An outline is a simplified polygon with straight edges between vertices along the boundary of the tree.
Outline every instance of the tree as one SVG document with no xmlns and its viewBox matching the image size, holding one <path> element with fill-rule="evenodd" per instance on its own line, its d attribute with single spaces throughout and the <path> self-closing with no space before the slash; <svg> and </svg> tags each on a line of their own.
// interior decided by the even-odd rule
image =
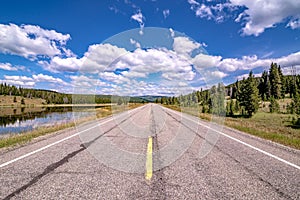
<svg viewBox="0 0 300 200">
<path fill-rule="evenodd" d="M 271 66 L 269 73 L 270 87 L 270 92 L 271 96 L 272 96 L 276 99 L 277 99 L 281 98 L 282 94 L 282 85 L 280 76 L 277 65 L 276 63 L 272 63 Z"/>
<path fill-rule="evenodd" d="M 232 99 L 229 101 L 227 101 L 226 106 L 226 116 L 233 116 L 234 114 L 234 101 Z"/>
<path fill-rule="evenodd" d="M 220 83 L 219 82 L 218 87 L 214 86 L 211 89 L 211 100 L 209 106 L 210 104 L 210 109 L 211 113 L 218 115 L 224 116 L 226 113 L 225 104 L 224 106 L 225 98 L 225 88 L 223 84 Z"/>
<path fill-rule="evenodd" d="M 270 111 L 271 113 L 275 113 L 276 111 L 276 113 L 280 111 L 280 108 L 278 103 L 274 97 L 272 96 L 270 99 L 270 106 L 269 104 Z"/>
<path fill-rule="evenodd" d="M 238 96 L 239 98 L 238 100 L 240 104 L 241 107 L 242 105 L 250 118 L 258 109 L 259 103 L 259 95 L 255 79 L 252 71 L 250 71 L 249 76 L 246 80 L 244 79 L 242 84 L 241 84 Z"/>
<path fill-rule="evenodd" d="M 265 71 L 262 73 L 262 77 L 261 77 L 259 85 L 258 84 L 259 93 L 261 97 L 261 99 L 265 101 L 269 99 L 270 95 L 270 85 L 268 73 L 269 72 Z"/>
</svg>

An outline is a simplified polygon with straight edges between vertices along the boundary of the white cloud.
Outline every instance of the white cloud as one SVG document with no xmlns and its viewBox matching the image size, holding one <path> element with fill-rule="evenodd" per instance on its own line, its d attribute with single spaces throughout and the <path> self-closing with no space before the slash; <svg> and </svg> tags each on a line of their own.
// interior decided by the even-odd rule
<svg viewBox="0 0 300 200">
<path fill-rule="evenodd" d="M 171 28 L 169 28 L 170 34 L 173 39 L 175 37 L 175 33 L 173 29 Z"/>
<path fill-rule="evenodd" d="M 32 87 L 36 85 L 36 83 L 43 82 L 55 83 L 56 85 L 57 86 L 62 85 L 66 86 L 69 84 L 62 80 L 63 79 L 53 77 L 53 76 L 41 74 L 37 74 L 39 75 L 32 75 L 32 77 L 24 76 L 19 76 L 15 75 L 11 76 L 7 75 L 4 75 L 4 80 L 0 80 L 0 82 L 5 82 L 8 84 L 19 86 L 19 85 L 25 87 Z"/>
<path fill-rule="evenodd" d="M 272 62 L 273 62 L 277 63 L 283 67 L 287 67 L 300 65 L 300 52 L 296 52 L 286 56 L 283 56 L 279 58 L 275 58 L 259 59 L 256 55 L 250 56 L 243 56 L 242 59 L 234 58 L 226 58 L 220 61 L 217 66 L 222 70 L 232 72 L 230 71 L 243 70 L 248 70 L 253 69 L 259 67 L 264 67 L 268 68 Z"/>
<path fill-rule="evenodd" d="M 205 18 L 212 19 L 214 16 L 212 12 L 210 7 L 203 4 L 201 6 L 197 8 L 196 12 L 196 16 L 203 18 Z"/>
<path fill-rule="evenodd" d="M 97 72 L 108 70 L 112 71 L 114 70 L 111 66 L 112 62 L 113 62 L 118 58 L 123 55 L 128 53 L 127 49 L 122 48 L 109 44 L 94 44 L 96 45 L 91 45 L 88 50 L 84 55 L 84 61 L 80 70 L 80 71 Z"/>
<path fill-rule="evenodd" d="M 42 61 L 38 62 L 46 69 L 52 72 L 75 72 L 79 71 L 83 72 L 96 73 L 107 70 L 115 70 L 110 68 L 110 64 L 114 61 L 120 56 L 129 52 L 123 48 L 120 48 L 116 46 L 109 44 L 95 44 L 90 46 L 89 46 L 88 50 L 82 58 L 71 57 L 67 58 L 61 58 L 57 56 L 53 57 L 50 62 Z"/>
<path fill-rule="evenodd" d="M 216 67 L 218 65 L 222 58 L 221 56 L 214 56 L 202 54 L 197 54 L 192 60 L 193 63 L 197 70 L 198 69 L 207 68 Z"/>
<path fill-rule="evenodd" d="M 127 84 L 131 80 L 125 77 L 120 74 L 116 74 L 113 72 L 100 72 L 99 74 L 99 78 L 104 79 L 104 80 L 118 84 L 121 84 L 127 82 Z"/>
<path fill-rule="evenodd" d="M 163 15 L 165 19 L 170 15 L 170 10 L 168 9 L 164 10 L 163 11 Z"/>
<path fill-rule="evenodd" d="M 52 58 L 50 62 L 42 61 L 37 62 L 42 65 L 46 70 L 53 72 L 75 72 L 79 70 L 83 63 L 84 59 L 79 59 L 75 57 L 63 58 L 61 58 L 57 56 L 56 56 Z"/>
<path fill-rule="evenodd" d="M 74 92 L 78 94 L 78 93 L 82 93 L 95 94 L 95 93 L 98 88 L 102 89 L 102 87 L 110 87 L 111 85 L 107 83 L 102 81 L 99 79 L 92 76 L 79 75 L 77 76 L 70 76 L 71 82 L 71 84 L 74 88 Z"/>
<path fill-rule="evenodd" d="M 53 30 L 46 30 L 39 27 L 40 26 L 24 25 L 18 26 L 14 24 L 4 25 L 6 24 L 0 24 L 0 52 L 21 56 L 30 59 L 35 59 L 39 56 L 53 57 L 53 56 L 65 54 L 66 49 L 62 48 L 70 38 L 70 35 L 66 34 L 59 33 Z M 70 54 L 70 51 L 67 51 L 67 54 Z"/>
<path fill-rule="evenodd" d="M 59 78 L 54 78 L 53 76 L 41 74 L 37 74 L 39 75 L 33 75 L 32 78 L 37 82 L 48 82 L 64 85 L 69 85 L 66 82 Z"/>
<path fill-rule="evenodd" d="M 245 74 L 243 74 L 236 77 L 236 79 L 241 80 L 245 79 L 243 78 L 247 79 L 249 77 L 249 73 Z M 254 74 L 253 73 L 254 77 L 261 77 L 262 73 L 256 73 L 258 74 Z"/>
<path fill-rule="evenodd" d="M 295 29 L 300 28 L 300 19 L 295 19 L 297 20 L 291 20 L 287 25 L 287 27 L 291 27 L 291 29 Z"/>
<path fill-rule="evenodd" d="M 143 35 L 144 21 L 145 18 L 142 13 L 140 9 L 136 14 L 132 15 L 131 18 L 132 19 L 138 22 L 140 27 L 140 35 Z"/>
<path fill-rule="evenodd" d="M 131 38 L 130 39 L 130 43 L 132 44 L 137 48 L 141 48 L 141 47 L 140 43 L 135 40 Z"/>
<path fill-rule="evenodd" d="M 244 35 L 253 35 L 257 36 L 262 33 L 263 33 L 265 29 L 275 27 L 279 23 L 284 22 L 286 19 L 291 17 L 293 19 L 287 24 L 292 28 L 300 28 L 297 24 L 300 18 L 300 1 L 290 0 L 274 0 L 270 1 L 252 0 L 253 1 L 245 0 L 231 0 L 232 5 L 237 6 L 244 6 L 247 8 L 239 16 L 236 20 L 237 21 L 245 20 L 246 23 L 242 30 Z"/>
<path fill-rule="evenodd" d="M 188 0 L 188 3 L 192 5 L 199 5 L 199 3 L 197 1 L 193 0 Z"/>
<path fill-rule="evenodd" d="M 166 49 L 147 49 L 149 50 L 136 49 L 135 51 L 124 55 L 112 66 L 115 70 L 116 68 L 121 69 L 129 69 L 129 71 L 122 72 L 122 75 L 132 78 L 135 77 L 146 77 L 152 73 L 162 73 L 162 78 L 174 79 L 179 77 L 183 80 L 190 80 L 194 74 L 192 71 L 191 63 L 186 59 L 178 55 L 174 52 Z"/>
<path fill-rule="evenodd" d="M 201 45 L 198 43 L 190 40 L 189 38 L 185 37 L 175 37 L 174 39 L 173 48 L 176 53 L 181 54 L 187 57 L 190 57 L 190 55 L 192 52 L 194 50 L 200 47 Z"/>
<path fill-rule="evenodd" d="M 243 24 L 242 33 L 244 35 L 251 35 L 258 36 L 266 30 L 264 29 L 272 28 L 276 27 L 277 24 L 282 23 L 287 23 L 287 27 L 294 29 L 300 28 L 300 1 L 296 0 L 230 0 L 223 3 L 218 3 L 218 1 L 212 1 L 208 4 L 203 3 L 201 4 L 193 0 L 188 0 L 188 2 L 191 6 L 191 8 L 195 13 L 199 17 L 208 19 L 212 19 L 219 23 L 229 18 L 235 18 L 235 22 Z M 237 14 L 237 10 L 242 10 L 242 12 Z"/>
<path fill-rule="evenodd" d="M 6 80 L 17 81 L 33 81 L 34 79 L 30 77 L 24 76 L 15 76 L 17 75 L 13 76 L 4 75 L 4 77 Z"/>
<path fill-rule="evenodd" d="M 0 63 L 0 69 L 8 71 L 16 71 L 19 69 L 17 67 L 13 67 L 10 63 Z"/>
</svg>

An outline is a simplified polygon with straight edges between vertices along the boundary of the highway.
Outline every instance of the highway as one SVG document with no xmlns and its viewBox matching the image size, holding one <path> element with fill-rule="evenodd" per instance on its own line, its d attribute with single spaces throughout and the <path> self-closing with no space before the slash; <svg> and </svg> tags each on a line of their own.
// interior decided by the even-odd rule
<svg viewBox="0 0 300 200">
<path fill-rule="evenodd" d="M 156 104 L 147 104 L 138 108 L 103 119 L 90 122 L 44 137 L 21 147 L 6 151 L 0 152 L 0 199 L 300 199 L 300 151 L 258 138 L 227 127 L 204 121 L 192 116 L 168 109 Z"/>
</svg>

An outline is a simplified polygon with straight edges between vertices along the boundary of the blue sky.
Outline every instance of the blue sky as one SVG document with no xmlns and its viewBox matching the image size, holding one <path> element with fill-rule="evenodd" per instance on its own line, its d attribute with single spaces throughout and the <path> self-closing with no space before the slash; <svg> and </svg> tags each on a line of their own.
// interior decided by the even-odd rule
<svg viewBox="0 0 300 200">
<path fill-rule="evenodd" d="M 115 1 L 95 0 L 85 1 L 81 0 L 49 1 L 27 0 L 6 0 L 1 2 L 0 11 L 0 81 L 24 87 L 47 89 L 63 92 L 139 95 L 176 95 L 208 87 L 217 82 L 231 83 L 253 70 L 257 76 L 273 62 L 278 62 L 283 68 L 284 74 L 289 74 L 292 65 L 300 72 L 300 2 L 296 0 L 251 1 L 245 0 L 226 0 L 222 1 L 204 0 L 179 0 L 175 1 L 159 0 L 147 0 L 139 1 L 121 0 Z"/>
</svg>

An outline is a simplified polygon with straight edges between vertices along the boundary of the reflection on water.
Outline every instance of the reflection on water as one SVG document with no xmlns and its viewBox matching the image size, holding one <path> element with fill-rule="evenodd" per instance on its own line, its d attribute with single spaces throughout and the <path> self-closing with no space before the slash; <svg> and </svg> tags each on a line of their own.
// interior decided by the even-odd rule
<svg viewBox="0 0 300 200">
<path fill-rule="evenodd" d="M 71 122 L 75 119 L 81 118 L 82 117 L 94 115 L 95 113 L 93 112 L 95 107 L 46 107 L 20 108 L 16 108 L 0 107 L 0 136 L 10 133 L 19 133 L 32 130 L 44 126 L 51 126 Z"/>
</svg>

